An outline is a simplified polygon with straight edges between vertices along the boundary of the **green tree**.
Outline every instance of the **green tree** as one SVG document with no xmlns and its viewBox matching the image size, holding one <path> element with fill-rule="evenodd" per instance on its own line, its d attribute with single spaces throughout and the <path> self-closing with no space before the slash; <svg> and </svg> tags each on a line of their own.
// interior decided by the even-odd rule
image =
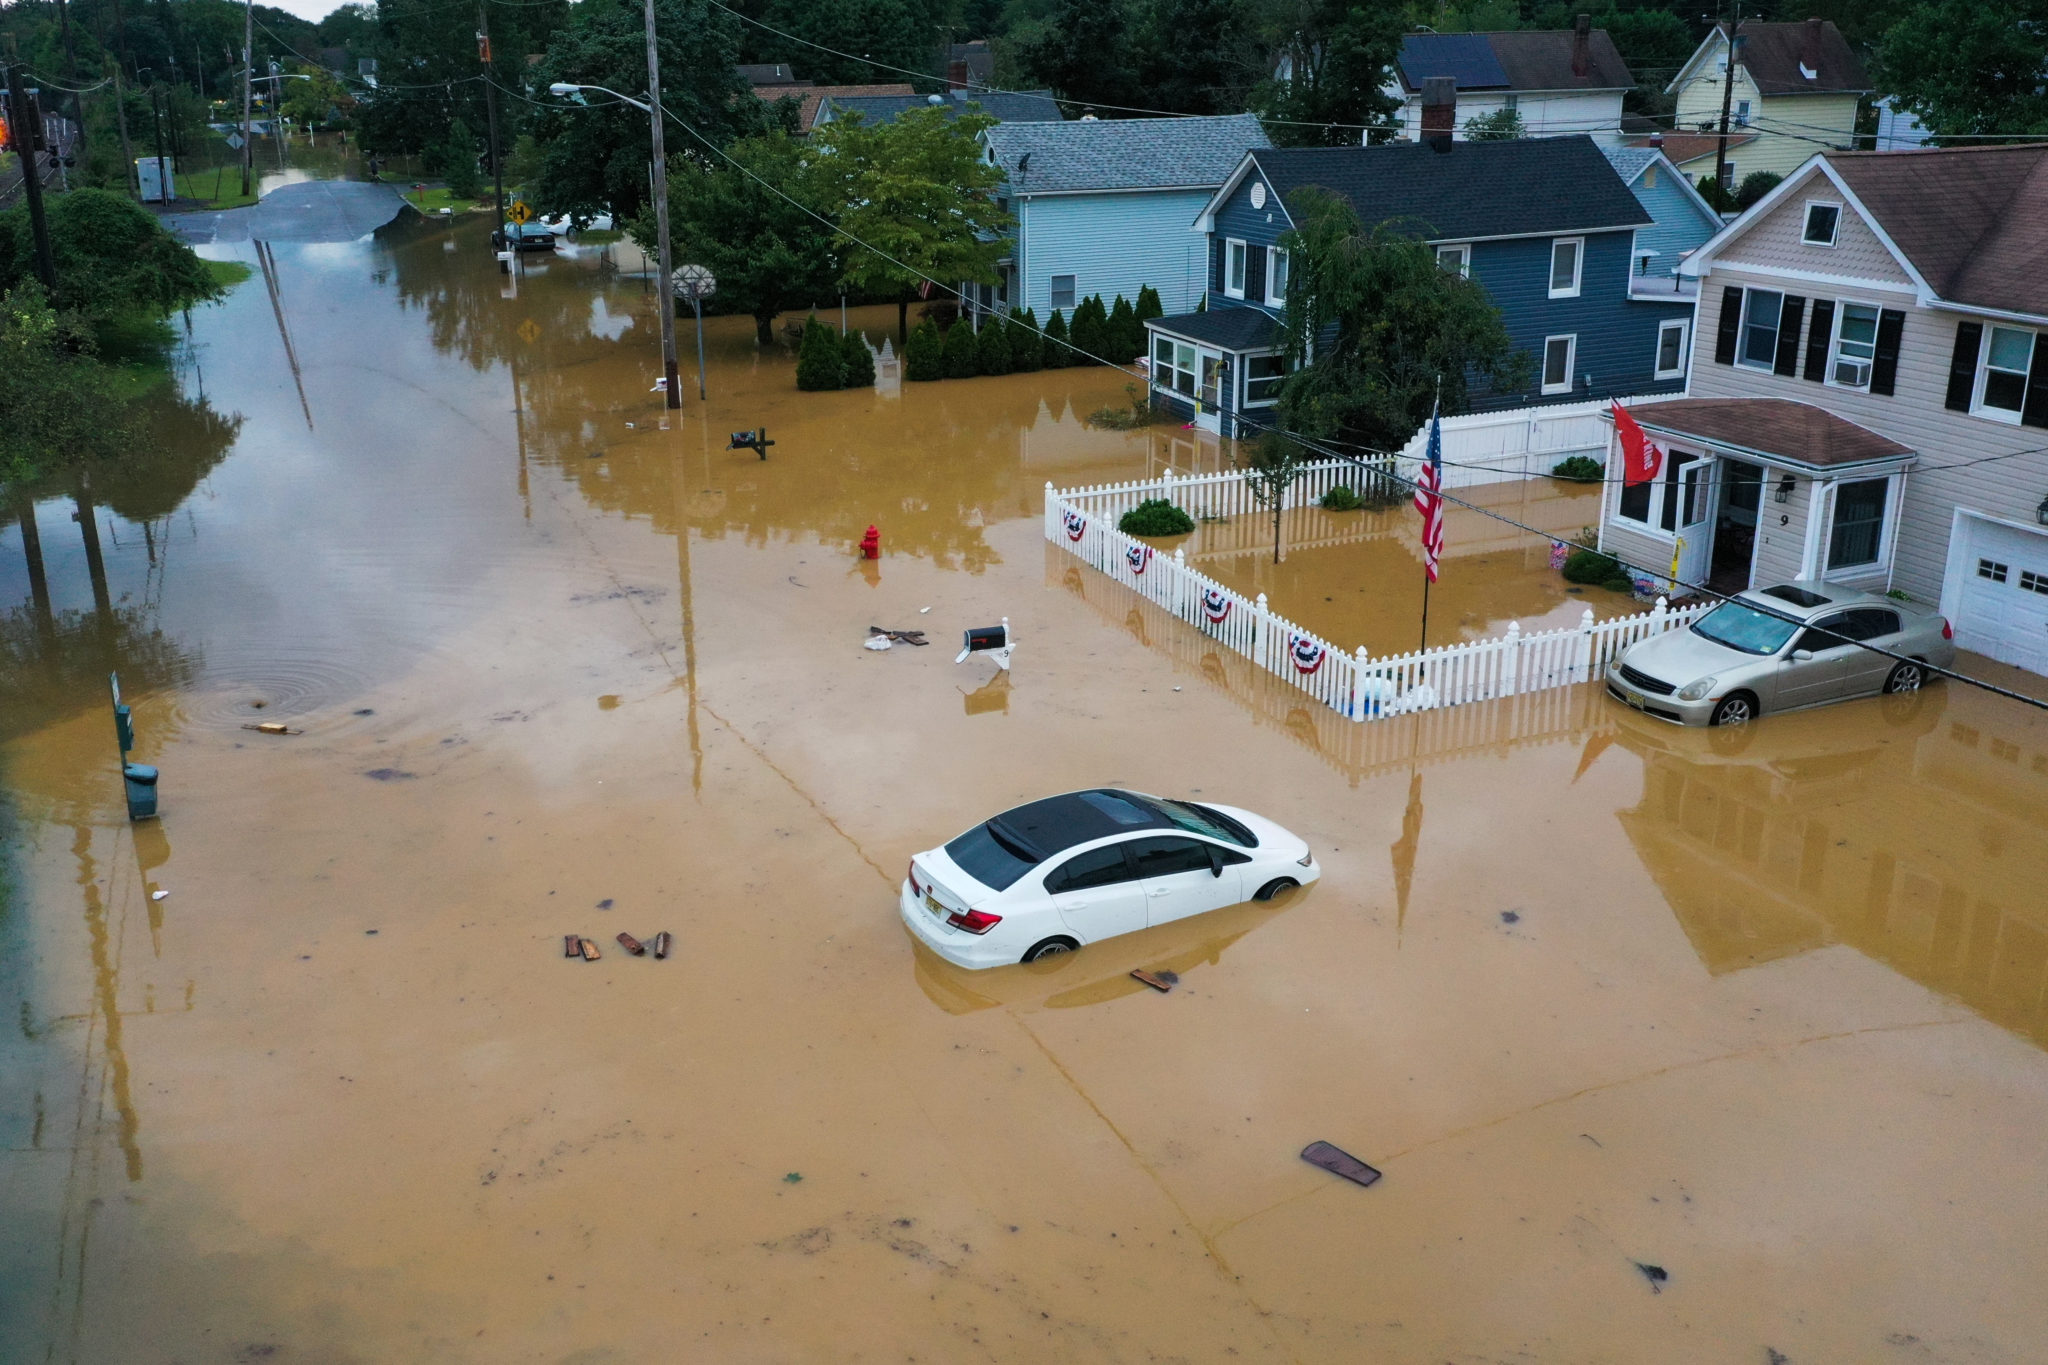
<svg viewBox="0 0 2048 1365">
<path fill-rule="evenodd" d="M 218 297 L 222 291 L 195 253 L 161 225 L 157 218 L 122 194 L 96 189 L 80 189 L 45 200 L 57 285 L 52 305 L 60 312 L 75 313 L 99 326 L 139 312 L 155 318 Z M 33 234 L 25 206 L 0 214 L 0 289 L 10 289 L 34 275 Z"/>
<path fill-rule="evenodd" d="M 671 157 L 685 153 L 718 161 L 716 153 L 741 136 L 768 131 L 767 111 L 735 70 L 739 21 L 730 10 L 703 0 L 655 0 L 664 107 L 673 115 L 666 132 Z M 532 130 L 544 154 L 540 175 L 527 188 L 541 214 L 610 212 L 620 223 L 635 217 L 648 198 L 649 119 L 645 113 L 591 91 L 588 107 L 545 111 Z M 553 81 L 603 86 L 638 98 L 645 89 L 647 71 L 643 7 L 637 0 L 581 0 L 550 43 L 534 82 L 543 90 Z"/>
<path fill-rule="evenodd" d="M 1044 367 L 1044 345 L 1033 310 L 1027 309 L 1020 312 L 1013 312 L 1009 321 L 1012 367 L 1015 372 L 1036 372 Z"/>
<path fill-rule="evenodd" d="M 912 382 L 934 381 L 944 377 L 943 341 L 935 323 L 926 318 L 910 335 L 903 348 L 902 363 L 904 380 Z"/>
<path fill-rule="evenodd" d="M 1063 368 L 1076 362 L 1070 342 L 1069 326 L 1061 311 L 1054 308 L 1044 329 L 1042 351 L 1042 368 L 1049 369 Z"/>
<path fill-rule="evenodd" d="M 1262 47 L 1257 38 L 1254 6 L 1247 0 L 1140 0 L 1135 47 L 1139 89 L 1115 102 L 1188 114 L 1222 114 L 1243 111 L 1250 92 L 1266 74 Z"/>
<path fill-rule="evenodd" d="M 806 391 L 832 390 L 844 386 L 844 352 L 837 335 L 812 316 L 806 320 L 796 368 L 797 388 Z"/>
<path fill-rule="evenodd" d="M 1108 316 L 1105 332 L 1108 359 L 1117 365 L 1127 365 L 1145 352 L 1144 329 L 1133 308 L 1123 295 L 1118 294 Z"/>
<path fill-rule="evenodd" d="M 755 320 L 758 345 L 772 345 L 774 320 L 780 313 L 828 299 L 835 291 L 839 269 L 838 240 L 828 225 L 806 209 L 808 190 L 803 148 L 781 133 L 736 140 L 725 158 L 674 157 L 669 182 L 671 240 L 676 260 L 708 266 L 717 281 L 716 304 L 720 310 L 748 314 Z M 656 245 L 652 206 L 630 224 L 633 236 L 647 248 Z"/>
<path fill-rule="evenodd" d="M 1475 115 L 1466 121 L 1463 128 L 1466 139 L 1471 141 L 1514 140 L 1524 136 L 1526 131 L 1518 109 L 1504 107 L 1489 113 Z"/>
<path fill-rule="evenodd" d="M 789 62 L 800 68 L 800 74 L 820 85 L 902 82 L 904 70 L 932 72 L 937 48 L 933 36 L 943 19 L 945 6 L 916 0 L 767 0 L 765 6 L 745 8 L 761 17 L 764 28 L 748 27 L 751 60 Z"/>
<path fill-rule="evenodd" d="M 876 372 L 874 357 L 860 331 L 856 329 L 847 332 L 841 340 L 843 360 L 843 388 L 871 388 L 875 382 Z"/>
<path fill-rule="evenodd" d="M 1071 326 L 1069 364 L 1090 365 L 1103 363 L 1111 346 L 1111 339 L 1107 334 L 1107 313 L 1098 294 L 1085 298 L 1077 305 Z"/>
<path fill-rule="evenodd" d="M 480 193 L 482 178 L 478 163 L 478 151 L 476 139 L 465 122 L 458 117 L 449 125 L 442 140 L 430 149 L 426 162 L 429 172 L 443 178 L 452 196 L 472 200 Z"/>
<path fill-rule="evenodd" d="M 1147 284 L 1141 287 L 1135 307 L 1135 316 L 1141 330 L 1140 340 L 1142 349 L 1142 329 L 1145 322 L 1163 316 L 1163 305 L 1157 290 Z"/>
<path fill-rule="evenodd" d="M 1245 462 L 1241 467 L 1245 484 L 1258 505 L 1271 510 L 1274 539 L 1273 563 L 1281 563 L 1281 534 L 1285 495 L 1299 477 L 1310 458 L 1308 453 L 1297 441 L 1280 432 L 1267 432 L 1244 450 Z"/>
<path fill-rule="evenodd" d="M 1472 382 L 1499 389 L 1522 383 L 1528 358 L 1516 352 L 1494 304 L 1480 284 L 1438 266 L 1417 225 L 1396 220 L 1365 229 L 1348 201 L 1320 187 L 1306 186 L 1287 197 L 1288 212 L 1297 226 L 1279 238 L 1291 256 L 1291 279 L 1283 320 L 1289 375 L 1281 387 L 1279 413 L 1285 427 L 1311 437 L 1338 437 L 1379 449 L 1398 449 L 1428 417 L 1440 386 L 1443 412 L 1464 412 Z"/>
<path fill-rule="evenodd" d="M 1254 106 L 1267 121 L 1268 136 L 1278 145 L 1356 145 L 1360 138 L 1360 126 L 1390 127 L 1398 102 L 1384 92 L 1385 74 L 1397 54 L 1406 23 L 1399 7 L 1361 4 L 1351 0 L 1290 0 L 1275 21 L 1284 29 L 1276 54 L 1285 60 L 1290 76 L 1269 80 L 1254 94 Z"/>
<path fill-rule="evenodd" d="M 1024 44 L 1019 59 L 1032 78 L 1055 89 L 1068 100 L 1084 105 L 1127 105 L 1152 107 L 1148 100 L 1138 98 L 1138 51 L 1128 0 L 1057 0 L 1038 35 Z"/>
<path fill-rule="evenodd" d="M 899 301 L 899 340 L 907 337 L 907 305 L 927 281 L 995 283 L 997 262 L 1009 248 L 1005 233 L 1013 219 L 996 205 L 995 192 L 1003 173 L 983 157 L 978 137 L 996 121 L 981 113 L 952 116 L 940 107 L 908 110 L 886 125 L 870 125 L 856 116 L 832 121 L 810 135 L 818 150 L 811 179 L 818 202 L 840 205 L 837 223 L 850 237 L 872 249 L 849 248 L 842 263 L 842 281 L 854 290 Z"/>
<path fill-rule="evenodd" d="M 1886 33 L 1878 52 L 1878 80 L 1930 129 L 1949 138 L 1978 134 L 2048 134 L 2048 86 L 2041 77 L 2048 68 L 2048 8 L 2038 0 L 1923 0 L 1907 9 Z"/>
<path fill-rule="evenodd" d="M 130 445 L 127 405 L 117 396 L 118 375 L 96 358 L 90 333 L 75 320 L 62 319 L 51 307 L 39 284 L 26 282 L 0 296 L 0 414 L 0 486 L 20 488 L 93 458 L 114 458 Z"/>
<path fill-rule="evenodd" d="M 1000 317 L 992 317 L 984 320 L 977 339 L 977 364 L 981 373 L 991 375 L 1009 374 L 1014 368 L 1010 344 L 1010 329 Z"/>
<path fill-rule="evenodd" d="M 1700 175 L 1696 187 L 1709 206 L 1719 213 L 1733 212 L 1736 208 L 1736 196 L 1719 183 L 1711 171 Z"/>
<path fill-rule="evenodd" d="M 1765 196 L 1783 180 L 1782 175 L 1769 171 L 1756 171 L 1744 176 L 1735 193 L 1735 208 L 1745 211 Z"/>
<path fill-rule="evenodd" d="M 282 112 L 300 126 L 323 127 L 336 123 L 346 124 L 347 113 L 356 103 L 341 82 L 330 72 L 323 68 L 301 62 L 296 73 L 306 79 L 280 83 L 286 86 Z"/>
<path fill-rule="evenodd" d="M 979 373 L 979 349 L 975 335 L 963 319 L 955 322 L 945 333 L 943 351 L 943 370 L 945 379 L 971 378 Z"/>
</svg>

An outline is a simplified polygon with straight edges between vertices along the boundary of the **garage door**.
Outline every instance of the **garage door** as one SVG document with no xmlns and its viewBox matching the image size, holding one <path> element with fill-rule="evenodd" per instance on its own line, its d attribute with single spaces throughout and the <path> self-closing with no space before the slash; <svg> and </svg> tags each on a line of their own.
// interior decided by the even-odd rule
<svg viewBox="0 0 2048 1365">
<path fill-rule="evenodd" d="M 1955 640 L 1958 646 L 2039 673 L 2048 674 L 2048 534 L 1968 519 L 1969 537 L 1962 566 L 1963 578 Z"/>
</svg>

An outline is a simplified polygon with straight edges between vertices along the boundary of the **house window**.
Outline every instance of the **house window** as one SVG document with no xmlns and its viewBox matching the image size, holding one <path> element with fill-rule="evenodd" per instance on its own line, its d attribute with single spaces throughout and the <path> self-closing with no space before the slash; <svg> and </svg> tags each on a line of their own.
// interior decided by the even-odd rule
<svg viewBox="0 0 2048 1365">
<path fill-rule="evenodd" d="M 2007 564 L 1980 558 L 1977 568 L 1977 576 L 1999 584 L 2007 582 L 2009 568 Z"/>
<path fill-rule="evenodd" d="M 1052 275 L 1050 285 L 1050 303 L 1053 308 L 1070 310 L 1075 306 L 1076 276 L 1072 274 Z"/>
<path fill-rule="evenodd" d="M 1546 395 L 1568 393 L 1573 389 L 1573 369 L 1575 356 L 1576 338 L 1576 334 L 1545 338 L 1541 392 Z"/>
<path fill-rule="evenodd" d="M 1654 163 L 1644 170 L 1642 178 L 1644 188 L 1652 190 L 1656 189 L 1658 169 Z"/>
<path fill-rule="evenodd" d="M 1470 268 L 1470 246 L 1463 244 L 1458 245 L 1439 246 L 1436 251 L 1437 264 L 1443 269 L 1469 278 Z"/>
<path fill-rule="evenodd" d="M 1511 111 L 1518 111 L 1519 99 L 1519 94 L 1515 92 L 1511 92 L 1505 95 L 1504 108 Z"/>
<path fill-rule="evenodd" d="M 2018 421 L 2023 408 L 2026 387 L 2036 341 L 2034 332 L 1992 325 L 1988 331 L 1978 407 L 1980 414 L 2008 421 Z"/>
<path fill-rule="evenodd" d="M 1738 363 L 1768 370 L 1774 368 L 1784 296 L 1780 292 L 1752 289 L 1745 294 Z"/>
<path fill-rule="evenodd" d="M 1682 377 L 1685 371 L 1686 353 L 1686 341 L 1689 324 L 1682 319 L 1664 321 L 1659 327 L 1656 358 L 1655 377 L 1660 380 Z"/>
<path fill-rule="evenodd" d="M 1580 293 L 1583 238 L 1562 238 L 1553 240 L 1548 293 L 1550 298 L 1577 297 Z"/>
<path fill-rule="evenodd" d="M 1747 127 L 1750 121 L 1751 101 L 1747 99 L 1735 101 L 1734 116 L 1734 124 L 1739 127 Z"/>
<path fill-rule="evenodd" d="M 1157 388 L 1193 399 L 1197 386 L 1197 351 L 1192 345 L 1155 334 L 1154 342 L 1152 384 Z"/>
<path fill-rule="evenodd" d="M 1241 299 L 1245 297 L 1248 255 L 1248 244 L 1242 240 L 1228 239 L 1227 244 L 1225 291 L 1227 296 Z"/>
<path fill-rule="evenodd" d="M 1284 357 L 1276 355 L 1251 355 L 1246 361 L 1245 403 L 1247 407 L 1269 405 L 1277 401 L 1280 385 L 1285 376 Z"/>
<path fill-rule="evenodd" d="M 1802 242 L 1809 245 L 1832 246 L 1836 244 L 1841 209 L 1837 203 L 1809 201 L 1806 205 Z"/>
<path fill-rule="evenodd" d="M 1877 307 L 1845 303 L 1839 308 L 1833 358 L 1829 370 L 1829 382 L 1838 386 L 1861 390 L 1869 389 L 1880 311 Z"/>
<path fill-rule="evenodd" d="M 1274 247 L 1268 250 L 1267 271 L 1267 304 L 1275 306 L 1285 305 L 1289 262 L 1289 254 L 1285 249 Z"/>
<path fill-rule="evenodd" d="M 1829 571 L 1872 566 L 1879 562 L 1890 479 L 1879 478 L 1845 483 L 1836 488 L 1827 562 Z"/>
</svg>

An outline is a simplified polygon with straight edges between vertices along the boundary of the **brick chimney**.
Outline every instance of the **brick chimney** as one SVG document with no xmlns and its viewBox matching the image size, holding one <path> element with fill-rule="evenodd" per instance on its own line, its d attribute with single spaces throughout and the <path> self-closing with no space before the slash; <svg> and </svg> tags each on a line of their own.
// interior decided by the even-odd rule
<svg viewBox="0 0 2048 1365">
<path fill-rule="evenodd" d="M 1816 17 L 1810 17 L 1803 23 L 1799 61 L 1802 77 L 1808 80 L 1817 79 L 1820 68 L 1824 26 L 1823 19 Z"/>
<path fill-rule="evenodd" d="M 948 88 L 954 90 L 965 89 L 969 83 L 968 64 L 964 59 L 949 60 L 947 76 Z"/>
<path fill-rule="evenodd" d="M 1588 77 L 1590 66 L 1590 39 L 1591 23 L 1589 14 L 1578 14 L 1573 22 L 1572 71 L 1575 77 L 1582 79 Z"/>
<path fill-rule="evenodd" d="M 1647 140 L 1647 145 L 1652 149 L 1661 151 L 1664 144 L 1664 136 L 1661 131 L 1651 133 Z"/>
<path fill-rule="evenodd" d="M 1421 115 L 1421 138 L 1426 141 L 1449 141 L 1454 135 L 1456 117 L 1457 95 L 1456 80 L 1451 77 L 1428 77 L 1423 81 Z"/>
</svg>

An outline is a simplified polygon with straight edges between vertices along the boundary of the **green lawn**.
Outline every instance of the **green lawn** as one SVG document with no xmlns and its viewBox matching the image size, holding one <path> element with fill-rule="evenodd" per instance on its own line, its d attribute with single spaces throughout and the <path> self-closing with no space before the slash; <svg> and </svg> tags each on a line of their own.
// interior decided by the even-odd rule
<svg viewBox="0 0 2048 1365">
<path fill-rule="evenodd" d="M 254 268 L 243 262 L 231 261 L 205 260 L 203 263 L 216 284 L 220 285 L 223 289 L 230 289 L 253 276 Z"/>
<path fill-rule="evenodd" d="M 401 192 L 406 201 L 425 214 L 438 214 L 442 208 L 452 209 L 455 213 L 460 214 L 489 208 L 489 198 L 474 198 L 457 196 L 445 187 L 431 186 L 424 190 L 405 189 Z"/>
</svg>

